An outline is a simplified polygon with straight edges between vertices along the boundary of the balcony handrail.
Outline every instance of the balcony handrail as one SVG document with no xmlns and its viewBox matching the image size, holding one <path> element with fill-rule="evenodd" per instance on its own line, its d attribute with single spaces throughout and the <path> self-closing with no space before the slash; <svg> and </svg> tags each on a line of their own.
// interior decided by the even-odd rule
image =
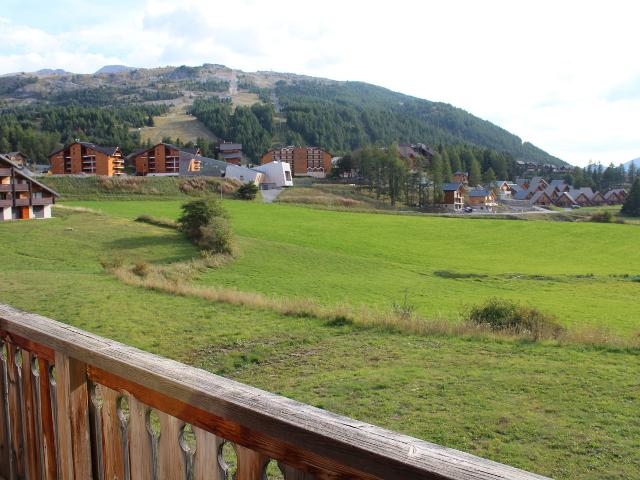
<svg viewBox="0 0 640 480">
<path fill-rule="evenodd" d="M 150 406 L 267 457 L 294 467 L 305 475 L 290 478 L 314 478 L 306 473 L 335 478 L 498 479 L 540 479 L 544 477 L 456 450 L 434 444 L 332 413 L 231 380 L 199 369 L 110 340 L 36 314 L 21 311 L 0 303 L 0 335 L 17 346 L 56 363 L 56 376 L 63 374 L 62 362 L 70 360 L 86 366 L 87 378 L 96 383 L 130 395 Z M 61 377 L 57 381 L 58 389 L 70 382 Z M 58 418 L 66 413 L 58 411 Z M 262 476 L 246 476 L 257 479 Z"/>
</svg>

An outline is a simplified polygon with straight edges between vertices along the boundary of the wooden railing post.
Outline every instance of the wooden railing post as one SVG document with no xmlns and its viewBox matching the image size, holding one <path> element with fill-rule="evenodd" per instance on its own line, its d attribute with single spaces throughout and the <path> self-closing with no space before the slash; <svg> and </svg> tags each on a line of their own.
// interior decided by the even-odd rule
<svg viewBox="0 0 640 480">
<path fill-rule="evenodd" d="M 89 418 L 89 400 L 86 364 L 70 357 L 56 350 L 55 359 L 55 375 L 57 390 L 58 447 L 62 480 L 87 480 L 92 478 L 91 452 Z"/>
</svg>

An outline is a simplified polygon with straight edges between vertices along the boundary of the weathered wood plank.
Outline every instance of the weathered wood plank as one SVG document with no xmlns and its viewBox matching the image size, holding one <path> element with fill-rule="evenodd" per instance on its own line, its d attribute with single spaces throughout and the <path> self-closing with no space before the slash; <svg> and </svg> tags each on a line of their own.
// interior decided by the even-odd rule
<svg viewBox="0 0 640 480">
<path fill-rule="evenodd" d="M 50 362 L 54 362 L 55 358 L 55 352 L 53 349 L 37 343 L 29 339 L 13 334 L 9 334 L 8 332 L 0 331 L 0 338 L 11 343 L 12 343 L 21 349 L 28 351 L 40 358 L 42 358 Z"/>
<path fill-rule="evenodd" d="M 180 445 L 180 437 L 181 431 L 184 425 L 184 421 L 162 412 L 158 412 L 160 423 L 160 436 L 158 446 L 158 480 L 184 480 L 186 476 L 186 468 L 184 451 Z"/>
<path fill-rule="evenodd" d="M 224 440 L 200 428 L 193 427 L 193 431 L 196 438 L 196 451 L 194 461 L 194 480 L 225 480 L 225 473 L 218 460 L 218 453 Z"/>
<path fill-rule="evenodd" d="M 248 449 L 240 445 L 236 445 L 237 465 L 236 480 L 263 480 L 263 475 L 265 466 L 269 462 L 269 458 L 253 450 Z"/>
<path fill-rule="evenodd" d="M 148 407 L 133 396 L 129 396 L 130 419 L 129 425 L 130 470 L 131 480 L 153 480 L 154 474 L 154 460 L 151 435 L 147 427 L 147 417 Z"/>
<path fill-rule="evenodd" d="M 90 365 L 96 370 L 107 372 L 121 379 L 134 379 L 138 386 L 172 402 L 174 408 L 198 409 L 203 418 L 197 423 L 190 423 L 302 470 L 320 474 L 331 474 L 361 478 L 411 478 L 488 479 L 533 479 L 542 477 L 458 451 L 385 430 L 362 422 L 336 415 L 160 357 L 111 341 L 44 317 L 19 311 L 7 306 L 0 306 L 0 329 L 69 355 Z M 136 394 L 139 399 L 156 408 L 148 399 Z M 235 438 L 225 435 L 222 430 L 228 430 Z"/>
<path fill-rule="evenodd" d="M 16 359 L 17 347 L 11 343 L 7 343 L 7 359 L 9 390 L 9 416 L 11 419 L 11 452 L 13 467 L 12 477 L 23 478 L 26 474 L 26 467 L 24 457 L 24 437 L 22 417 L 21 386 L 21 373 L 16 363 Z"/>
<path fill-rule="evenodd" d="M 6 358 L 4 353 L 0 351 L 0 442 L 0 476 L 8 480 L 11 476 L 10 423 L 10 418 L 8 415 L 8 384 Z M 0 350 L 4 349 L 4 343 L 0 342 Z"/>
<path fill-rule="evenodd" d="M 92 468 L 89 427 L 88 406 L 89 401 L 86 371 L 86 364 L 68 356 L 60 350 L 56 350 L 55 361 L 55 374 L 57 398 L 58 450 L 60 461 L 60 472 L 62 480 L 89 479 L 92 475 Z"/>
<path fill-rule="evenodd" d="M 22 358 L 22 369 L 21 373 L 22 389 L 22 406 L 25 455 L 25 466 L 27 478 L 31 478 L 35 479 L 40 477 L 40 457 L 39 453 L 41 450 L 39 429 L 37 425 L 39 418 L 38 406 L 35 401 L 35 394 L 34 377 L 32 367 L 32 361 L 33 357 L 31 353 L 25 350 L 21 350 Z"/>
<path fill-rule="evenodd" d="M 121 424 L 121 419 L 118 413 L 118 401 L 121 395 L 121 393 L 101 385 L 103 403 L 101 411 L 102 425 L 102 456 L 104 464 L 104 478 L 111 480 L 125 480 L 125 453 L 123 449 L 123 440 Z"/>
<path fill-rule="evenodd" d="M 39 404 L 42 433 L 42 442 L 43 474 L 44 480 L 53 480 L 57 478 L 57 467 L 55 437 L 54 418 L 52 407 L 52 396 L 49 371 L 49 364 L 47 360 L 43 358 L 38 358 L 40 405 Z"/>
</svg>

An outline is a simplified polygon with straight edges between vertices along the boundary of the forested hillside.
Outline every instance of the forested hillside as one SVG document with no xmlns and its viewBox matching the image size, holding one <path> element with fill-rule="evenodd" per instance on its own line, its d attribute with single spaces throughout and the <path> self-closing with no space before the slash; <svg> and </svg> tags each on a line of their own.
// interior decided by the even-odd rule
<svg viewBox="0 0 640 480">
<path fill-rule="evenodd" d="M 270 72 L 244 73 L 220 65 L 207 64 L 197 67 L 185 66 L 127 70 L 112 73 L 47 75 L 19 74 L 0 77 L 0 150 L 20 150 L 41 163 L 54 145 L 76 138 L 106 144 L 117 144 L 129 152 L 141 143 L 136 129 L 153 124 L 153 117 L 168 112 L 173 104 L 192 105 L 189 111 L 220 139 L 242 143 L 247 156 L 255 161 L 271 146 L 296 144 L 320 146 L 339 156 L 370 145 L 386 146 L 395 143 L 425 143 L 431 145 L 464 145 L 489 149 L 517 160 L 558 165 L 565 163 L 501 128 L 451 105 L 419 99 L 361 82 L 343 82 Z"/>
<path fill-rule="evenodd" d="M 515 159 L 539 163 L 564 164 L 560 159 L 554 157 L 503 129 L 448 104 L 432 102 L 396 93 L 381 87 L 358 82 L 323 83 L 311 81 L 288 83 L 280 81 L 276 86 L 276 93 L 287 119 L 287 125 L 294 132 L 298 133 L 307 143 L 324 146 L 339 152 L 349 151 L 366 145 L 421 142 L 433 145 L 442 144 L 470 144 L 512 154 Z"/>
</svg>

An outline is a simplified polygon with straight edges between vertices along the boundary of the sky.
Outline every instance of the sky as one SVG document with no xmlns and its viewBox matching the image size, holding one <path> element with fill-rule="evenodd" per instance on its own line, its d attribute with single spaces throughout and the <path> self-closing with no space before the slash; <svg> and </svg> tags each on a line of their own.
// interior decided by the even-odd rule
<svg viewBox="0 0 640 480">
<path fill-rule="evenodd" d="M 56 67 L 78 73 L 92 73 L 107 63 L 141 67 L 217 63 L 246 71 L 267 70 L 298 73 L 335 79 L 364 81 L 421 98 L 449 103 L 490 121 L 574 165 L 585 165 L 590 161 L 616 164 L 640 157 L 640 65 L 638 24 L 640 3 L 631 1 L 536 1 L 458 0 L 436 1 L 336 1 L 306 2 L 299 0 L 93 0 L 0 0 L 0 74 Z"/>
</svg>

